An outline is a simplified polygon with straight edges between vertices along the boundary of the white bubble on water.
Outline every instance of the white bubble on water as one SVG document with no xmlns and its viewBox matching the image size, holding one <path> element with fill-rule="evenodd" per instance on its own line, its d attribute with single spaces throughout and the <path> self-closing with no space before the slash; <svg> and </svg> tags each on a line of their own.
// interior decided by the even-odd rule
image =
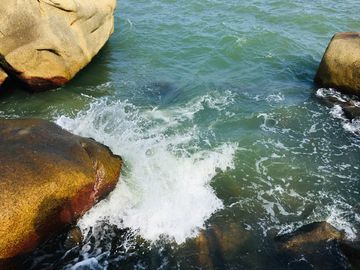
<svg viewBox="0 0 360 270">
<path fill-rule="evenodd" d="M 109 146 L 115 154 L 122 155 L 124 162 L 119 183 L 109 197 L 95 206 L 80 220 L 79 225 L 84 229 L 94 226 L 100 220 L 105 219 L 115 225 L 129 227 L 138 232 L 144 238 L 154 242 L 164 235 L 180 244 L 188 238 L 197 236 L 199 228 L 203 227 L 206 220 L 215 212 L 223 207 L 223 203 L 215 194 L 210 184 L 218 169 L 225 171 L 229 167 L 233 168 L 233 157 L 236 149 L 235 145 L 225 143 L 210 149 L 203 150 L 196 143 L 200 141 L 206 143 L 207 138 L 201 138 L 196 127 L 189 127 L 185 130 L 169 134 L 164 133 L 167 127 L 173 128 L 171 117 L 179 119 L 176 112 L 171 114 L 157 110 L 156 116 L 166 120 L 159 125 L 148 118 L 149 112 L 140 113 L 135 106 L 127 102 L 108 102 L 104 100 L 92 104 L 89 110 L 81 113 L 73 119 L 64 116 L 58 117 L 57 124 L 79 135 L 90 137 Z M 165 114 L 169 119 L 163 118 Z"/>
</svg>

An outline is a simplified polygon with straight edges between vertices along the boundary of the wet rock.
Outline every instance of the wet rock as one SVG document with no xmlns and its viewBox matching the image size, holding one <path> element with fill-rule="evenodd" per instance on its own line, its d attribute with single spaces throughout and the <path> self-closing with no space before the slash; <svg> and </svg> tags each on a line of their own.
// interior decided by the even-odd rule
<svg viewBox="0 0 360 270">
<path fill-rule="evenodd" d="M 325 247 L 328 242 L 332 240 L 339 240 L 343 238 L 344 232 L 336 230 L 333 226 L 326 222 L 316 222 L 303 226 L 292 233 L 279 236 L 275 237 L 275 241 L 279 243 L 278 249 L 285 251 L 290 251 L 296 254 L 312 253 Z"/>
<path fill-rule="evenodd" d="M 82 232 L 78 226 L 71 226 L 67 232 L 66 237 L 63 244 L 65 249 L 70 249 L 78 245 L 82 242 L 83 238 Z"/>
<path fill-rule="evenodd" d="M 3 1 L 0 7 L 0 70 L 0 85 L 4 78 L 4 72 L 8 75 L 12 82 L 18 87 L 33 93 L 45 91 L 57 88 L 68 82 L 80 70 L 87 65 L 103 46 L 113 32 L 114 28 L 114 22 L 113 13 L 116 6 L 116 0 L 90 0 L 86 1 L 76 0 L 49 0 L 27 1 Z"/>
<path fill-rule="evenodd" d="M 345 255 L 354 269 L 360 269 L 360 244 L 359 242 L 345 241 L 340 241 L 339 245 L 340 247 L 341 252 Z"/>
<path fill-rule="evenodd" d="M 349 106 L 356 106 L 353 103 L 349 102 L 342 101 L 335 97 L 331 96 L 327 97 L 320 97 L 319 99 L 322 104 L 328 107 L 332 107 L 337 104 L 343 108 Z"/>
<path fill-rule="evenodd" d="M 275 242 L 273 244 L 275 257 L 284 264 L 288 265 L 288 269 L 353 269 L 347 261 L 343 254 L 339 251 L 339 242 L 343 239 L 345 235 L 344 231 L 339 231 L 326 222 L 315 222 L 304 226 L 293 232 L 288 234 L 278 236 L 274 238 Z"/>
<path fill-rule="evenodd" d="M 322 87 L 333 88 L 345 93 L 360 96 L 360 32 L 342 32 L 334 35 L 331 40 L 324 54 L 314 79 L 315 83 Z"/>
<path fill-rule="evenodd" d="M 351 120 L 356 119 L 360 119 L 360 107 L 354 106 L 356 105 L 352 105 L 350 106 L 345 106 L 343 107 L 343 111 L 346 117 Z"/>
<path fill-rule="evenodd" d="M 197 257 L 198 263 L 201 267 L 205 267 L 209 269 L 214 269 L 213 262 L 212 264 L 212 259 L 210 256 L 210 252 L 208 240 L 204 232 L 201 232 L 199 236 L 196 239 L 196 245 L 198 249 L 198 259 Z"/>
<path fill-rule="evenodd" d="M 0 69 L 0 86 L 3 84 L 8 77 L 8 76 L 4 71 Z"/>
<path fill-rule="evenodd" d="M 38 119 L 0 119 L 0 260 L 0 269 L 7 269 L 20 262 L 38 247 L 65 226 L 73 223 L 98 201 L 107 196 L 117 183 L 122 162 L 120 157 L 112 154 L 109 149 L 93 140 L 74 135 L 64 130 L 52 122 Z"/>
<path fill-rule="evenodd" d="M 234 260 L 241 249 L 244 246 L 250 235 L 250 232 L 244 229 L 240 223 L 224 223 L 222 220 L 213 222 L 211 226 L 205 230 L 204 229 L 195 240 L 198 252 L 198 255 L 196 264 L 200 267 L 208 269 L 224 269 L 227 262 Z"/>
<path fill-rule="evenodd" d="M 356 106 L 354 103 L 342 101 L 335 97 L 322 97 L 320 100 L 322 104 L 323 104 L 329 107 L 332 107 L 336 105 L 339 105 L 342 109 L 346 118 L 350 120 L 357 119 L 355 120 L 360 120 L 360 107 Z"/>
</svg>

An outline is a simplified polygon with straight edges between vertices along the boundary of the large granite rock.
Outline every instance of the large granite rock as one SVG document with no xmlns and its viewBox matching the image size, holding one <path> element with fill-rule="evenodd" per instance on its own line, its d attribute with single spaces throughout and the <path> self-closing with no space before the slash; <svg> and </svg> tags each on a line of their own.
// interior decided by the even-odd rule
<svg viewBox="0 0 360 270">
<path fill-rule="evenodd" d="M 54 123 L 39 119 L 9 120 L 0 119 L 0 259 L 0 269 L 7 269 L 19 262 L 66 225 L 73 223 L 97 202 L 106 196 L 114 187 L 118 180 L 122 162 L 120 157 L 115 155 L 106 147 L 93 140 L 74 135 L 62 129 Z"/>
<path fill-rule="evenodd" d="M 345 93 L 360 96 L 360 32 L 345 32 L 334 35 L 325 52 L 322 59 L 314 79 L 315 83 L 322 87 L 333 88 Z"/>
<path fill-rule="evenodd" d="M 30 92 L 40 92 L 57 88 L 69 81 L 81 69 L 88 64 L 103 46 L 113 32 L 114 28 L 114 22 L 113 13 L 116 6 L 116 0 L 40 0 L 34 1 L 19 0 L 15 1 L 1 1 L 0 6 L 0 68 L 6 72 L 14 84 Z M 0 73 L 0 85 L 4 78 L 4 74 Z"/>
</svg>

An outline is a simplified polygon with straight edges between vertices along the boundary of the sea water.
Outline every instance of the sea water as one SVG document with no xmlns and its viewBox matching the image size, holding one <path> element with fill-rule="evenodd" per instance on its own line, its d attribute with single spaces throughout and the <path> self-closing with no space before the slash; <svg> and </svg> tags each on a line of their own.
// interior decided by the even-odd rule
<svg viewBox="0 0 360 270">
<path fill-rule="evenodd" d="M 358 98 L 341 95 L 332 89 L 319 88 L 312 82 L 322 56 L 332 36 L 339 32 L 359 30 L 358 1 L 286 1 L 151 0 L 129 1 L 118 1 L 115 13 L 115 32 L 97 56 L 68 84 L 54 91 L 32 95 L 12 88 L 0 97 L 0 117 L 7 118 L 37 117 L 49 120 L 76 134 L 92 138 L 108 146 L 124 160 L 119 182 L 110 196 L 91 209 L 78 223 L 86 238 L 81 245 L 65 253 L 33 257 L 32 269 L 91 269 L 252 269 L 312 269 L 318 267 L 303 257 L 284 259 L 275 253 L 269 236 L 274 230 L 278 234 L 292 232 L 303 225 L 319 221 L 327 221 L 337 229 L 345 231 L 347 240 L 357 239 L 360 230 L 359 137 L 360 122 L 346 120 L 340 106 L 326 106 L 322 100 L 329 96 L 360 105 Z M 205 250 L 200 240 L 208 228 L 220 228 L 221 235 L 232 234 L 231 248 L 226 248 L 226 243 L 208 243 Z M 341 254 L 332 254 L 330 249 L 326 262 L 330 269 L 343 269 L 348 267 Z M 202 263 L 202 254 L 209 258 Z"/>
</svg>

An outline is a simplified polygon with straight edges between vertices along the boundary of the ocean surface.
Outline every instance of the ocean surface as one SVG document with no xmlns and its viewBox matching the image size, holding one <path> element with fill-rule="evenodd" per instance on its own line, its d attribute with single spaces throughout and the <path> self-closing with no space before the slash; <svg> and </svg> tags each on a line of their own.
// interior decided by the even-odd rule
<svg viewBox="0 0 360 270">
<path fill-rule="evenodd" d="M 302 256 L 285 258 L 273 248 L 273 236 L 291 232 L 311 222 L 326 221 L 339 230 L 344 230 L 348 240 L 356 240 L 360 232 L 360 149 L 359 122 L 346 120 L 340 106 L 328 106 L 323 101 L 325 97 L 333 96 L 360 105 L 359 99 L 342 95 L 331 89 L 322 89 L 312 82 L 325 50 L 332 36 L 339 32 L 360 30 L 359 11 L 360 1 L 351 0 L 288 1 L 148 0 L 131 1 L 121 0 L 115 11 L 115 32 L 97 56 L 68 84 L 54 91 L 32 95 L 12 88 L 0 97 L 0 118 L 41 118 L 53 121 L 73 133 L 92 138 L 110 147 L 114 153 L 122 156 L 124 163 L 118 185 L 108 198 L 91 209 L 78 223 L 85 237 L 81 245 L 65 253 L 57 250 L 39 252 L 27 265 L 31 269 L 351 269 L 345 259 L 330 246 L 319 252 L 319 260 Z"/>
</svg>

